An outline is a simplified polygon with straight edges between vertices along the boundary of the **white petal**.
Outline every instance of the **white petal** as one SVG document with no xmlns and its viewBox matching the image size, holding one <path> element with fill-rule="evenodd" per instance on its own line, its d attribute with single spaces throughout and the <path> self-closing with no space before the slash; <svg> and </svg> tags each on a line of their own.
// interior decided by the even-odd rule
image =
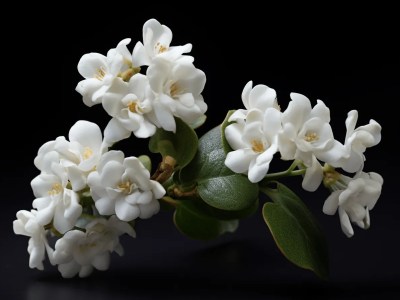
<svg viewBox="0 0 400 300">
<path fill-rule="evenodd" d="M 342 191 L 333 191 L 325 201 L 322 209 L 325 214 L 330 215 L 334 215 L 338 209 L 339 201 L 338 199 L 341 192 Z"/>
<path fill-rule="evenodd" d="M 351 237 L 354 235 L 354 231 L 350 222 L 350 220 L 348 216 L 344 210 L 340 207 L 339 208 L 339 216 L 342 230 L 346 236 L 350 238 Z"/>
<path fill-rule="evenodd" d="M 282 129 L 281 122 L 281 113 L 277 110 L 273 108 L 267 108 L 264 114 L 263 129 L 263 130 L 268 138 L 269 138 L 271 141 L 272 137 L 276 136 L 281 129 Z"/>
<path fill-rule="evenodd" d="M 282 119 L 283 123 L 292 123 L 295 129 L 298 130 L 301 128 L 306 119 L 309 115 L 311 111 L 311 104 L 308 98 L 300 94 L 296 93 L 291 93 L 290 96 L 292 100 L 289 104 L 287 108 L 282 115 Z"/>
<path fill-rule="evenodd" d="M 111 199 L 106 197 L 103 197 L 96 200 L 95 201 L 95 205 L 101 215 L 110 215 L 115 214 L 115 201 Z"/>
<path fill-rule="evenodd" d="M 140 125 L 140 127 L 136 130 L 134 131 L 134 135 L 139 138 L 147 138 L 153 135 L 154 135 L 155 131 L 156 131 L 156 127 L 151 123 L 146 120 L 144 120 Z"/>
<path fill-rule="evenodd" d="M 122 199 L 118 199 L 120 200 L 117 200 L 115 208 L 116 214 L 119 219 L 123 221 L 131 221 L 135 219 L 139 216 L 140 212 L 139 208 L 135 205 L 131 205 L 126 202 Z"/>
<path fill-rule="evenodd" d="M 249 109 L 251 108 L 249 103 L 249 99 L 250 93 L 252 89 L 253 83 L 252 81 L 249 81 L 245 86 L 242 92 L 242 101 L 244 105 L 247 109 Z"/>
<path fill-rule="evenodd" d="M 110 162 L 106 163 L 102 170 L 101 177 L 101 183 L 103 187 L 116 187 L 116 186 L 121 180 L 121 178 L 124 172 L 124 168 L 123 165 L 116 161 L 108 161 Z"/>
<path fill-rule="evenodd" d="M 309 167 L 307 169 L 303 179 L 302 186 L 305 190 L 312 192 L 316 190 L 319 186 L 320 185 L 323 178 L 323 171 L 322 167 L 315 157 L 313 157 L 312 160 L 312 165 Z"/>
<path fill-rule="evenodd" d="M 82 266 L 79 272 L 79 277 L 82 278 L 88 277 L 92 272 L 93 271 L 93 267 L 89 265 L 84 265 L 86 266 Z"/>
<path fill-rule="evenodd" d="M 276 94 L 275 90 L 265 85 L 256 85 L 252 90 L 250 93 L 249 98 L 249 104 L 251 108 L 257 108 L 263 111 L 264 111 L 268 108 L 272 108 L 274 106 L 276 99 Z"/>
<path fill-rule="evenodd" d="M 137 42 L 133 50 L 132 56 L 132 60 L 133 66 L 138 67 L 145 65 L 147 66 L 151 64 L 151 59 L 148 55 L 142 43 L 141 42 Z"/>
<path fill-rule="evenodd" d="M 75 276 L 79 271 L 81 267 L 78 263 L 73 260 L 71 260 L 71 261 L 67 263 L 61 264 L 58 266 L 58 270 L 59 270 L 63 278 L 71 278 Z"/>
<path fill-rule="evenodd" d="M 242 138 L 244 127 L 244 125 L 235 123 L 230 125 L 225 128 L 225 137 L 232 149 L 235 150 L 247 147 L 246 143 L 243 142 Z"/>
<path fill-rule="evenodd" d="M 102 134 L 100 129 L 98 125 L 94 123 L 86 121 L 80 121 L 76 122 L 71 128 L 69 132 L 69 139 L 71 142 L 75 141 L 86 147 L 88 147 L 95 152 L 101 148 L 102 142 Z"/>
<path fill-rule="evenodd" d="M 168 110 L 162 105 L 155 105 L 154 108 L 155 115 L 162 128 L 167 131 L 171 131 L 175 133 L 176 129 L 176 124 L 173 116 L 172 113 Z"/>
<path fill-rule="evenodd" d="M 351 135 L 353 134 L 356 124 L 358 117 L 358 112 L 357 110 L 353 110 L 349 112 L 347 118 L 345 122 L 347 131 L 346 134 L 345 140 L 348 140 Z"/>
<path fill-rule="evenodd" d="M 86 177 L 85 175 L 77 166 L 73 165 L 69 167 L 68 166 L 67 170 L 71 185 L 72 185 L 72 189 L 77 192 L 85 188 L 86 186 Z"/>
<path fill-rule="evenodd" d="M 104 71 L 107 70 L 107 65 L 106 58 L 105 56 L 98 53 L 91 53 L 83 55 L 78 64 L 78 71 L 82 76 L 86 78 L 90 78 L 95 77 L 99 70 L 102 68 Z"/>
<path fill-rule="evenodd" d="M 140 216 L 138 216 L 142 219 L 147 219 L 158 213 L 160 209 L 160 205 L 158 201 L 154 200 L 156 201 L 152 201 L 148 204 L 142 205 L 141 204 L 139 205 L 140 209 Z"/>
<path fill-rule="evenodd" d="M 226 158 L 225 161 L 225 165 L 234 172 L 237 173 L 247 173 L 250 163 L 254 157 L 255 156 L 252 150 L 246 149 L 240 149 L 228 153 Z"/>
<path fill-rule="evenodd" d="M 89 107 L 93 106 L 93 105 L 101 103 L 101 98 L 97 97 L 95 100 L 94 96 L 95 92 L 100 89 L 103 85 L 103 82 L 98 80 L 94 78 L 88 78 L 90 79 L 86 79 L 79 82 L 76 87 L 76 91 L 82 95 L 84 104 L 88 106 Z"/>
<path fill-rule="evenodd" d="M 104 271 L 108 269 L 109 268 L 110 260 L 110 256 L 108 252 L 107 252 L 100 255 L 97 255 L 92 262 L 92 265 L 98 270 Z"/>
<path fill-rule="evenodd" d="M 111 146 L 115 143 L 127 138 L 131 135 L 131 131 L 127 130 L 121 123 L 118 119 L 114 118 L 113 117 L 107 125 L 104 131 L 104 139 L 107 144 Z"/>
<path fill-rule="evenodd" d="M 317 103 L 313 108 L 310 114 L 310 118 L 316 117 L 321 119 L 324 122 L 329 123 L 330 121 L 330 112 L 329 108 L 325 105 L 323 101 L 319 100 L 317 100 Z"/>
</svg>

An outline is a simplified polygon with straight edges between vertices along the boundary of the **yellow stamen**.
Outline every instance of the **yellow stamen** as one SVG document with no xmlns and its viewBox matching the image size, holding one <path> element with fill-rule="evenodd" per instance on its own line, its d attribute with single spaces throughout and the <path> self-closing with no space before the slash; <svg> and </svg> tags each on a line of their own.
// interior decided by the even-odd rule
<svg viewBox="0 0 400 300">
<path fill-rule="evenodd" d="M 48 194 L 52 196 L 59 194 L 62 192 L 63 188 L 60 183 L 55 183 L 52 185 L 52 189 L 48 191 Z"/>
<path fill-rule="evenodd" d="M 90 158 L 93 154 L 93 150 L 91 148 L 87 147 L 85 147 L 84 150 L 83 155 L 83 159 L 86 160 Z"/>
<path fill-rule="evenodd" d="M 158 42 L 155 46 L 155 49 L 159 54 L 164 52 L 168 50 L 168 48 Z"/>
<path fill-rule="evenodd" d="M 103 80 L 106 74 L 106 72 L 103 67 L 100 67 L 97 71 L 95 75 L 95 78 L 101 81 Z"/>
<path fill-rule="evenodd" d="M 138 112 L 137 108 L 138 110 L 137 102 L 130 101 L 128 104 L 128 108 L 132 113 L 136 113 Z"/>
<path fill-rule="evenodd" d="M 265 149 L 263 143 L 259 140 L 253 140 L 251 141 L 252 149 L 253 151 L 259 153 L 264 152 Z"/>
<path fill-rule="evenodd" d="M 307 133 L 304 137 L 304 140 L 308 142 L 313 142 L 319 139 L 319 135 L 318 137 L 317 133 L 313 132 L 311 132 Z"/>
<path fill-rule="evenodd" d="M 177 84 L 178 83 L 173 83 L 170 87 L 170 94 L 172 98 L 173 96 L 173 98 L 180 92 L 180 88 L 179 87 Z"/>
<path fill-rule="evenodd" d="M 128 181 L 120 183 L 118 186 L 118 188 L 122 193 L 129 194 L 132 192 L 134 186 L 128 179 Z"/>
</svg>

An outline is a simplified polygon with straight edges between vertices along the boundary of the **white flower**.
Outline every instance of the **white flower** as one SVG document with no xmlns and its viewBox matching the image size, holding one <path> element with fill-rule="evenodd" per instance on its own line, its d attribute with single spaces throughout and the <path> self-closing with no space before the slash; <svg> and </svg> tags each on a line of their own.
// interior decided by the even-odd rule
<svg viewBox="0 0 400 300">
<path fill-rule="evenodd" d="M 269 108 L 274 108 L 280 110 L 277 100 L 277 98 L 275 90 L 265 85 L 256 85 L 253 89 L 253 82 L 249 81 L 245 86 L 242 93 L 242 101 L 246 109 L 239 109 L 234 112 L 230 117 L 229 121 L 236 121 L 240 119 L 245 119 L 248 111 L 254 108 L 261 110 L 263 112 Z"/>
<path fill-rule="evenodd" d="M 16 215 L 18 219 L 13 221 L 13 227 L 14 233 L 20 235 L 24 235 L 30 237 L 28 244 L 28 253 L 30 254 L 29 265 L 30 268 L 36 268 L 40 270 L 44 270 L 43 261 L 45 258 L 46 249 L 49 257 L 50 261 L 52 261 L 53 251 L 50 247 L 48 243 L 46 235 L 46 231 L 43 226 L 40 225 L 37 220 L 37 211 L 35 210 L 28 211 L 24 210 L 19 210 Z"/>
<path fill-rule="evenodd" d="M 53 174 L 52 167 L 53 163 L 60 164 L 67 170 L 68 178 L 74 191 L 79 191 L 86 187 L 86 182 L 87 176 L 96 166 L 101 156 L 107 149 L 105 143 L 103 143 L 101 131 L 97 124 L 90 122 L 81 120 L 76 122 L 71 128 L 69 132 L 69 142 L 63 137 L 59 137 L 54 141 L 47 142 L 40 148 L 37 156 L 34 161 L 35 165 L 43 172 Z"/>
<path fill-rule="evenodd" d="M 94 268 L 101 270 L 108 270 L 110 259 L 110 253 L 114 251 L 123 256 L 123 249 L 119 242 L 119 236 L 126 233 L 135 238 L 135 231 L 128 223 L 118 220 L 114 215 L 107 220 L 102 218 L 95 219 L 85 227 L 85 232 L 78 230 L 73 230 L 68 232 L 56 242 L 54 254 L 54 263 L 59 265 L 58 268 L 64 278 L 70 278 L 79 273 L 79 277 L 85 277 L 91 274 Z"/>
<path fill-rule="evenodd" d="M 85 79 L 79 82 L 76 89 L 83 97 L 83 102 L 88 106 L 92 106 L 101 103 L 103 96 L 115 81 L 121 81 L 125 79 L 128 79 L 134 74 L 132 68 L 132 59 L 126 46 L 130 43 L 130 39 L 124 39 L 119 43 L 115 49 L 112 49 L 108 52 L 107 57 L 98 53 L 91 53 L 83 55 L 78 64 L 78 71 Z"/>
<path fill-rule="evenodd" d="M 155 214 L 159 211 L 159 203 L 157 200 L 164 196 L 165 191 L 161 184 L 150 179 L 150 174 L 137 157 L 124 158 L 124 154 L 120 151 L 111 151 L 103 155 L 99 163 L 96 171 L 91 173 L 88 178 L 88 184 L 91 189 L 91 193 L 97 209 L 103 215 L 111 215 L 116 214 L 118 218 L 124 221 L 130 221 L 139 217 L 143 219 L 148 218 Z"/>
<path fill-rule="evenodd" d="M 349 112 L 346 121 L 346 126 L 347 130 L 344 147 L 345 147 L 345 153 L 341 159 L 336 162 L 330 163 L 335 167 L 340 167 L 346 171 L 352 173 L 357 172 L 363 169 L 365 158 L 364 153 L 367 147 L 371 147 L 377 145 L 381 139 L 381 126 L 377 122 L 372 119 L 368 125 L 355 128 L 358 117 L 358 112 L 354 110 Z"/>
<path fill-rule="evenodd" d="M 282 127 L 283 129 L 279 135 L 279 149 L 282 159 L 287 160 L 297 159 L 302 161 L 307 168 L 305 176 L 305 181 L 303 181 L 303 188 L 309 191 L 313 191 L 317 189 L 321 182 L 322 178 L 322 169 L 317 159 L 330 163 L 338 160 L 343 154 L 343 145 L 334 139 L 331 127 L 329 124 L 330 120 L 330 111 L 320 99 L 312 109 L 309 99 L 302 95 L 295 93 L 291 93 L 292 100 L 289 104 L 287 109 L 282 113 Z"/>
<path fill-rule="evenodd" d="M 68 148 L 68 141 L 62 136 L 56 138 L 56 140 L 47 142 L 40 147 L 37 155 L 34 160 L 35 165 L 40 171 L 44 172 L 48 172 L 52 173 L 51 167 L 53 163 L 60 163 L 60 153 L 56 149 L 63 149 Z"/>
<path fill-rule="evenodd" d="M 338 209 L 342 229 L 346 236 L 350 237 L 354 235 L 354 231 L 350 222 L 356 223 L 360 228 L 367 229 L 370 225 L 370 218 L 369 211 L 373 209 L 381 193 L 383 179 L 379 174 L 372 172 L 369 173 L 361 172 L 353 178 L 350 178 L 346 176 L 340 176 L 339 180 L 331 186 L 333 190 L 332 194 L 326 200 L 323 207 L 323 211 L 325 214 L 334 215 Z"/>
<path fill-rule="evenodd" d="M 140 41 L 135 45 L 132 56 L 133 56 L 133 62 L 136 66 L 151 65 L 155 57 L 159 57 L 171 61 L 176 61 L 177 59 L 184 60 L 188 62 L 193 62 L 193 58 L 189 56 L 182 56 L 182 54 L 190 52 L 192 48 L 192 44 L 187 44 L 183 46 L 170 46 L 172 39 L 172 31 L 166 26 L 160 24 L 156 19 L 150 19 L 143 25 L 143 45 Z"/>
<path fill-rule="evenodd" d="M 59 164 L 53 163 L 51 168 L 53 172 L 52 174 L 46 173 L 42 173 L 32 180 L 31 184 L 35 197 L 37 197 L 33 202 L 33 207 L 37 209 L 36 220 L 42 226 L 46 225 L 53 221 L 53 225 L 56 230 L 62 234 L 74 227 L 77 220 L 82 212 L 82 208 L 80 204 L 78 195 L 73 191 L 66 188 L 68 181 L 66 170 Z"/>
<path fill-rule="evenodd" d="M 166 130 L 175 132 L 176 128 L 174 117 L 178 117 L 190 125 L 198 125 L 199 121 L 205 119 L 204 113 L 208 109 L 201 94 L 205 86 L 206 78 L 205 73 L 196 68 L 190 63 L 181 63 L 175 64 L 160 58 L 156 58 L 148 69 L 147 74 L 151 87 L 155 94 L 155 98 L 153 103 L 154 117 L 153 123 Z"/>
<path fill-rule="evenodd" d="M 77 121 L 71 128 L 69 132 L 69 139 L 70 143 L 65 145 L 68 147 L 58 150 L 62 155 L 63 159 L 60 161 L 67 170 L 69 179 L 74 191 L 79 191 L 86 187 L 87 175 L 96 168 L 102 154 L 106 150 L 102 140 L 102 134 L 100 129 L 97 124 L 86 121 Z"/>
<path fill-rule="evenodd" d="M 281 128 L 281 113 L 277 110 L 273 108 L 267 108 L 264 114 L 260 109 L 253 109 L 248 112 L 245 121 L 234 123 L 226 127 L 225 132 L 225 136 L 228 142 L 234 151 L 228 152 L 225 162 L 226 166 L 236 173 L 241 173 L 248 174 L 248 177 L 251 182 L 258 182 L 264 178 L 268 171 L 270 162 L 278 149 L 278 133 Z"/>
<path fill-rule="evenodd" d="M 152 112 L 152 94 L 147 77 L 141 74 L 137 74 L 127 83 L 123 82 L 115 85 L 104 95 L 103 102 L 103 106 L 107 113 L 113 117 L 107 126 L 104 132 L 104 140 L 110 145 L 123 139 L 128 138 L 133 131 L 136 137 L 145 138 L 152 136 L 155 132 L 156 128 L 148 119 L 148 115 Z"/>
</svg>

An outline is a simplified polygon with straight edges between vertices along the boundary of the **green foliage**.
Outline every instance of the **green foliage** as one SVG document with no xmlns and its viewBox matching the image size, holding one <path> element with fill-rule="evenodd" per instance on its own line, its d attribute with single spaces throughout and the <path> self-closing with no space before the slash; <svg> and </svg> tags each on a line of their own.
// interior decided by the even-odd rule
<svg viewBox="0 0 400 300">
<path fill-rule="evenodd" d="M 264 219 L 269 228 L 278 247 L 285 257 L 297 266 L 314 271 L 319 277 L 327 279 L 329 270 L 328 249 L 325 237 L 317 221 L 297 195 L 281 183 L 275 182 L 277 188 L 262 187 L 261 190 L 274 202 L 266 202 L 263 208 L 263 213 Z"/>
<path fill-rule="evenodd" d="M 160 153 L 163 157 L 170 156 L 174 158 L 177 162 L 176 169 L 180 169 L 184 167 L 192 160 L 196 153 L 198 144 L 198 139 L 197 135 L 193 129 L 179 118 L 175 118 L 176 124 L 176 131 L 175 133 L 163 130 L 165 129 L 158 128 L 156 132 L 150 139 L 149 144 L 149 148 L 151 152 L 156 153 Z"/>
<path fill-rule="evenodd" d="M 224 138 L 220 125 L 207 133 L 199 140 L 198 152 L 192 162 L 180 172 L 176 179 L 177 183 L 183 185 L 192 185 L 197 182 L 197 191 L 200 197 L 209 205 L 220 210 L 235 211 L 243 210 L 252 206 L 258 198 L 258 185 L 250 182 L 246 176 L 241 174 L 237 174 L 233 172 L 225 166 L 226 153 L 224 147 Z"/>
<path fill-rule="evenodd" d="M 207 214 L 197 202 L 192 200 L 184 200 L 179 203 L 174 214 L 174 222 L 179 231 L 188 236 L 194 239 L 207 240 L 213 239 L 227 232 L 234 232 L 238 226 L 238 220 L 220 220 L 212 216 Z"/>
</svg>

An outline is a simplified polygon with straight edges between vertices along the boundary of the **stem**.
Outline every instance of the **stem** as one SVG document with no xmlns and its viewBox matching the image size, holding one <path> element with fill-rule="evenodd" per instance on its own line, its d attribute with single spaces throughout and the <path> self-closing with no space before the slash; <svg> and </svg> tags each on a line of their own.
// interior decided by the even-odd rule
<svg viewBox="0 0 400 300">
<path fill-rule="evenodd" d="M 307 169 L 294 170 L 300 163 L 301 165 L 301 161 L 297 160 L 295 160 L 292 164 L 287 170 L 280 172 L 272 173 L 268 174 L 264 177 L 263 181 L 270 181 L 279 179 L 285 177 L 297 176 L 305 174 L 306 170 Z"/>
<path fill-rule="evenodd" d="M 179 205 L 180 201 L 174 200 L 173 198 L 166 196 L 163 197 L 159 200 L 161 200 L 170 205 L 174 207 L 177 207 Z"/>
<path fill-rule="evenodd" d="M 168 156 L 164 156 L 162 161 L 159 165 L 156 171 L 150 179 L 155 180 L 162 184 L 169 179 L 172 175 L 174 171 L 176 163 L 176 161 L 173 157 L 166 155 Z"/>
</svg>

